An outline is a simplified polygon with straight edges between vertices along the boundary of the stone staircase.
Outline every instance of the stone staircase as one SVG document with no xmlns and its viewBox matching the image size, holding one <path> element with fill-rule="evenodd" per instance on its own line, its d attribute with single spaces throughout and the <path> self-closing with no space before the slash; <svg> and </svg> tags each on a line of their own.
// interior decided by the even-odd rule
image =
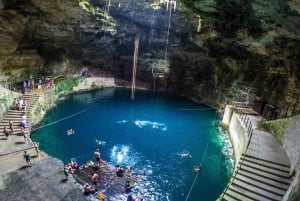
<svg viewBox="0 0 300 201">
<path fill-rule="evenodd" d="M 24 109 L 20 110 L 16 110 L 12 108 L 5 114 L 0 125 L 0 163 L 1 171 L 0 176 L 21 168 L 27 165 L 23 156 L 25 150 L 27 150 L 31 155 L 34 162 L 42 158 L 37 157 L 34 147 L 29 137 L 28 138 L 28 144 L 25 143 L 22 133 L 20 124 L 22 119 L 22 115 L 25 113 Z M 26 119 L 27 125 L 26 132 L 30 134 L 30 117 L 31 111 L 34 105 L 39 99 L 39 94 L 35 92 L 30 92 L 21 98 L 27 101 L 27 106 Z M 3 132 L 5 125 L 9 130 L 9 121 L 12 120 L 14 125 L 13 127 L 14 129 L 13 133 L 11 133 L 7 140 Z"/>
<path fill-rule="evenodd" d="M 280 201 L 285 194 L 292 180 L 290 177 L 290 168 L 288 159 L 282 147 L 274 138 L 271 134 L 264 131 L 260 131 L 255 128 L 248 148 L 242 156 L 229 184 L 228 185 L 219 200 L 226 201 L 236 201 L 240 200 L 245 201 Z M 249 116 L 253 126 L 257 126 L 259 121 L 257 116 Z"/>
</svg>

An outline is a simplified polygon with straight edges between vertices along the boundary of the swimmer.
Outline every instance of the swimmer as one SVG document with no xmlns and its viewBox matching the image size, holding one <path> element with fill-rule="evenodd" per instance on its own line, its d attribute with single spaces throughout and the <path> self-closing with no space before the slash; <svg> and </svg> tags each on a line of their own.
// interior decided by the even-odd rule
<svg viewBox="0 0 300 201">
<path fill-rule="evenodd" d="M 194 168 L 194 172 L 196 173 L 200 173 L 201 171 L 201 166 L 197 166 L 195 167 Z"/>
<path fill-rule="evenodd" d="M 153 124 L 152 128 L 156 129 L 160 128 L 157 126 L 159 125 Z"/>
<path fill-rule="evenodd" d="M 76 132 L 72 129 L 69 129 L 67 132 L 68 135 L 71 135 L 75 133 Z"/>
<path fill-rule="evenodd" d="M 190 158 L 193 156 L 189 153 L 178 153 L 178 155 L 182 158 Z"/>
<path fill-rule="evenodd" d="M 107 143 L 105 141 L 101 141 L 96 139 L 96 144 L 99 145 L 103 145 L 103 146 Z"/>
</svg>

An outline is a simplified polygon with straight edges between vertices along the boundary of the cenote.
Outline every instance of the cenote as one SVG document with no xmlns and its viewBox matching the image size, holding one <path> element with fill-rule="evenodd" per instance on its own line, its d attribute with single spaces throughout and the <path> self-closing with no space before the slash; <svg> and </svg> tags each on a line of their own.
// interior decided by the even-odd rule
<svg viewBox="0 0 300 201">
<path fill-rule="evenodd" d="M 81 165 L 90 160 L 94 160 L 93 153 L 96 148 L 100 147 L 101 157 L 112 165 L 118 164 L 127 167 L 133 166 L 136 174 L 146 173 L 146 177 L 133 191 L 139 193 L 145 200 L 168 201 L 181 201 L 186 199 L 196 174 L 193 171 L 193 167 L 201 163 L 203 158 L 202 169 L 189 196 L 189 201 L 209 201 L 216 200 L 223 190 L 228 182 L 232 172 L 232 153 L 227 136 L 218 128 L 215 110 L 205 105 L 198 104 L 176 97 L 160 94 L 156 94 L 146 91 L 137 91 L 134 102 L 130 98 L 130 90 L 119 88 L 110 88 L 101 90 L 71 95 L 62 100 L 47 114 L 37 130 L 32 133 L 32 140 L 40 142 L 40 148 L 50 155 L 67 162 L 72 158 L 76 158 Z M 192 158 L 181 158 L 179 153 L 190 153 Z M 67 135 L 67 130 L 71 128 L 75 130 L 75 135 Z M 106 141 L 105 145 L 99 145 L 95 141 Z"/>
</svg>

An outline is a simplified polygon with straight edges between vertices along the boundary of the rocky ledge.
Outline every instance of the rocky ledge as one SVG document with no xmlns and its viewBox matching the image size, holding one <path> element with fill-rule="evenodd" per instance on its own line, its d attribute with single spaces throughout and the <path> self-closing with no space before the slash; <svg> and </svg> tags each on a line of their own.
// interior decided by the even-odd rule
<svg viewBox="0 0 300 201">
<path fill-rule="evenodd" d="M 88 197 L 84 196 L 78 185 L 73 177 L 66 178 L 63 172 L 63 163 L 59 160 L 55 158 L 49 157 L 36 163 L 31 167 L 24 167 L 16 171 L 10 173 L 6 175 L 4 182 L 5 190 L 0 190 L 0 200 L 13 201 L 23 201 L 27 200 L 36 201 L 47 200 L 51 201 L 58 200 L 71 200 L 69 201 L 77 200 L 79 201 L 84 200 L 88 200 Z"/>
</svg>

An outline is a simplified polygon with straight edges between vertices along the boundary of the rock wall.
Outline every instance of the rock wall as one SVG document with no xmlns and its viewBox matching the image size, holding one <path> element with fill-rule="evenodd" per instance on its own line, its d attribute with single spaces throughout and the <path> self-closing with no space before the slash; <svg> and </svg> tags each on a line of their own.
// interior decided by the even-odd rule
<svg viewBox="0 0 300 201">
<path fill-rule="evenodd" d="M 153 84 L 154 78 L 159 77 L 157 88 L 163 87 L 168 92 L 180 94 L 220 107 L 231 101 L 246 101 L 249 93 L 257 95 L 261 100 L 274 105 L 289 115 L 300 113 L 300 105 L 298 101 L 300 74 L 298 67 L 300 63 L 299 39 L 300 31 L 298 24 L 300 17 L 298 11 L 298 1 L 276 0 L 267 0 L 243 1 L 231 0 L 225 1 L 197 0 L 193 1 L 183 0 L 171 3 L 167 1 L 149 0 L 136 1 L 132 0 L 124 0 L 114 1 L 108 6 L 105 0 L 83 0 L 77 1 L 39 0 L 19 1 L 5 1 L 4 9 L 0 12 L 0 71 L 16 79 L 23 79 L 32 74 L 36 77 L 45 74 L 72 74 L 78 72 L 83 66 L 87 66 L 98 74 L 113 76 L 130 80 L 132 72 L 133 54 L 136 33 L 140 33 L 137 80 Z"/>
<path fill-rule="evenodd" d="M 114 78 L 96 77 L 94 78 L 86 78 L 81 82 L 80 82 L 78 86 L 74 87 L 73 86 L 73 91 L 76 92 L 86 90 L 101 88 L 110 87 L 114 87 L 115 85 L 115 83 Z"/>
<path fill-rule="evenodd" d="M 54 107 L 59 100 L 60 96 L 65 96 L 75 92 L 82 91 L 105 88 L 106 87 L 111 87 L 115 86 L 114 79 L 112 78 L 104 78 L 99 77 L 97 78 L 87 78 L 78 82 L 78 85 L 73 87 L 70 91 L 66 91 L 62 93 L 57 93 L 56 89 L 54 88 L 49 89 L 39 93 L 40 94 L 39 98 L 37 102 L 33 107 L 30 114 L 31 118 L 31 126 L 33 126 L 39 123 L 43 118 L 48 110 Z M 62 81 L 62 82 L 66 82 L 69 80 L 64 80 L 66 81 Z"/>
<path fill-rule="evenodd" d="M 7 111 L 13 104 L 14 99 L 19 97 L 22 95 L 19 93 L 17 93 L 9 90 L 1 86 L 0 87 L 0 118 L 1 121 L 3 116 Z"/>
</svg>

